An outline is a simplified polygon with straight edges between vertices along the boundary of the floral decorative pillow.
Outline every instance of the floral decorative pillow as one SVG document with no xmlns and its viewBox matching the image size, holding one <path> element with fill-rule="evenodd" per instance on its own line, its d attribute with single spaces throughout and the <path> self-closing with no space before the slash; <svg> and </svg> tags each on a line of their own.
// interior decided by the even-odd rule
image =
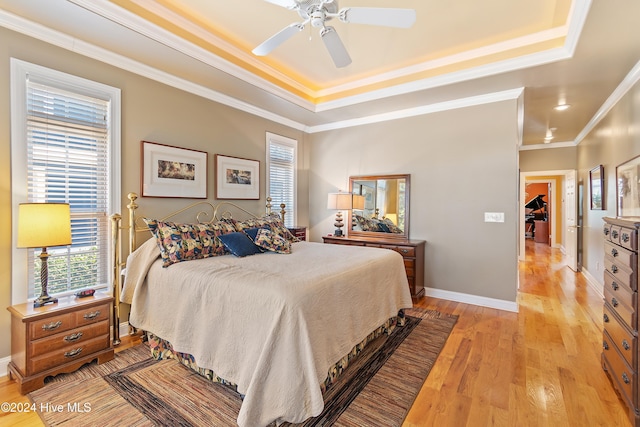
<svg viewBox="0 0 640 427">
<path fill-rule="evenodd" d="M 219 240 L 218 236 L 236 231 L 233 225 L 223 222 L 196 224 L 184 224 L 144 218 L 145 222 L 156 239 L 163 261 L 163 267 L 167 267 L 175 263 L 225 254 L 226 249 L 223 243 Z"/>
<path fill-rule="evenodd" d="M 280 216 L 276 214 L 272 214 L 257 218 L 253 218 L 241 221 L 236 221 L 235 226 L 237 231 L 243 231 L 244 229 L 269 227 L 270 230 L 292 243 L 301 241 L 293 235 L 283 224 Z"/>
<path fill-rule="evenodd" d="M 288 240 L 281 236 L 268 229 L 259 229 L 255 238 L 254 243 L 261 248 L 270 251 L 283 254 L 291 254 L 291 244 Z"/>
</svg>

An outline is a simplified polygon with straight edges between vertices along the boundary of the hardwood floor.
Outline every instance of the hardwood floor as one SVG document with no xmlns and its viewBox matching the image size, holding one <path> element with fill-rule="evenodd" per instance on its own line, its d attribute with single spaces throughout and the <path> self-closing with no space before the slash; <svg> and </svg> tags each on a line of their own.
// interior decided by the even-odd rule
<svg viewBox="0 0 640 427">
<path fill-rule="evenodd" d="M 563 264 L 560 250 L 528 240 L 526 259 L 520 266 L 519 314 L 431 298 L 422 299 L 419 306 L 459 315 L 459 320 L 405 420 L 404 427 L 423 426 L 630 426 L 625 407 L 614 391 L 600 363 L 602 336 L 602 299 L 588 284 L 582 275 L 574 273 Z M 0 412 L 0 426 L 42 426 L 36 413 L 16 414 Z M 16 384 L 4 377 L 0 381 L 0 402 L 28 402 L 27 398 L 18 394 Z M 118 351 L 136 344 L 125 337 Z"/>
</svg>

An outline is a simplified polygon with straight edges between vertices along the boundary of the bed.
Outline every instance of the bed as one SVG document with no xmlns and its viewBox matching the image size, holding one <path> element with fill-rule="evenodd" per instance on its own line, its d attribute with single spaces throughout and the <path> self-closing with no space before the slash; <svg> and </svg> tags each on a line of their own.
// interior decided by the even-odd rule
<svg viewBox="0 0 640 427">
<path fill-rule="evenodd" d="M 151 238 L 135 249 L 136 218 L 130 207 L 130 249 L 125 268 L 124 283 L 117 283 L 118 300 L 131 305 L 129 321 L 131 326 L 146 331 L 155 357 L 175 357 L 207 377 L 234 387 L 244 397 L 236 423 L 241 426 L 263 426 L 285 422 L 297 423 L 319 414 L 323 408 L 323 392 L 369 341 L 402 325 L 402 310 L 412 305 L 402 257 L 391 250 L 299 241 L 286 233 L 280 218 L 272 216 L 232 219 L 215 214 L 206 229 L 219 226 L 212 244 L 217 252 L 230 234 L 240 233 L 246 235 L 258 229 L 254 245 L 258 246 L 260 237 L 267 234 L 272 238 L 261 251 L 249 256 L 237 256 L 226 252 L 233 249 L 224 245 L 224 253 L 167 263 L 160 239 Z M 167 221 L 147 220 L 153 226 Z M 192 226 L 180 223 L 177 228 Z M 137 208 L 134 200 L 129 206 Z M 126 228 L 116 223 L 113 227 Z M 175 243 L 175 235 L 170 240 Z"/>
</svg>

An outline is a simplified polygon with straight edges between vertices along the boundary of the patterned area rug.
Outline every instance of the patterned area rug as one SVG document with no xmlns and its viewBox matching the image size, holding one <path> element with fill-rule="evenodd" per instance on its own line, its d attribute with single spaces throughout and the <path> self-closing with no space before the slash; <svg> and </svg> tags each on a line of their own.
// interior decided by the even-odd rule
<svg viewBox="0 0 640 427">
<path fill-rule="evenodd" d="M 74 373 L 57 376 L 41 389 L 28 394 L 39 410 L 39 415 L 47 426 L 99 425 L 104 426 L 234 426 L 241 403 L 239 395 L 225 386 L 210 382 L 175 360 L 153 360 L 146 346 L 140 345 L 116 354 L 115 359 L 102 365 L 90 364 Z M 457 320 L 456 316 L 445 315 L 435 311 L 412 309 L 406 312 L 408 321 L 406 327 L 398 328 L 387 338 L 383 337 L 369 344 L 356 362 L 352 363 L 325 395 L 325 408 L 322 414 L 299 425 L 304 427 L 334 425 L 339 426 L 400 426 Z"/>
</svg>

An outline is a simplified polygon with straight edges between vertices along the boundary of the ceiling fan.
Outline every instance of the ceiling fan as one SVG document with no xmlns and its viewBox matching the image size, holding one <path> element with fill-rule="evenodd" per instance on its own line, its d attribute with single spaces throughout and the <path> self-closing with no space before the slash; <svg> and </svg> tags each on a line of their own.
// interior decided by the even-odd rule
<svg viewBox="0 0 640 427">
<path fill-rule="evenodd" d="M 303 21 L 291 24 L 278 32 L 251 51 L 258 56 L 265 56 L 294 35 L 304 29 L 309 22 L 314 27 L 320 28 L 320 36 L 335 64 L 339 68 L 349 65 L 352 61 L 336 30 L 331 26 L 325 26 L 326 22 L 337 17 L 341 22 L 404 28 L 410 28 L 416 20 L 416 12 L 412 9 L 355 7 L 351 8 L 346 7 L 339 10 L 337 0 L 265 0 L 273 4 L 297 11 Z"/>
</svg>

